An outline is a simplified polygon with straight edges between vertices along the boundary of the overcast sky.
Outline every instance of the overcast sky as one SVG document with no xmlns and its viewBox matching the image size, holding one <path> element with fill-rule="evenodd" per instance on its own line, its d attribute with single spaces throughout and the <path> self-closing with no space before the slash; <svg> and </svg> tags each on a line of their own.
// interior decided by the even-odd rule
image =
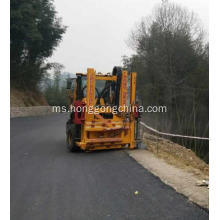
<svg viewBox="0 0 220 220">
<path fill-rule="evenodd" d="M 59 16 L 63 18 L 63 24 L 69 26 L 64 36 L 62 41 L 52 56 L 49 60 L 51 62 L 58 62 L 64 65 L 65 67 L 64 71 L 73 73 L 78 72 L 86 72 L 87 67 L 93 67 L 99 72 L 111 72 L 114 65 L 121 65 L 122 56 L 134 53 L 126 44 L 126 41 L 131 30 L 137 22 L 141 21 L 141 18 L 151 14 L 152 10 L 157 3 L 161 2 L 161 0 L 77 0 L 54 0 L 54 3 Z M 206 30 L 208 30 L 209 24 L 209 0 L 174 0 L 173 2 L 179 3 L 184 6 L 197 13 L 203 23 Z"/>
</svg>

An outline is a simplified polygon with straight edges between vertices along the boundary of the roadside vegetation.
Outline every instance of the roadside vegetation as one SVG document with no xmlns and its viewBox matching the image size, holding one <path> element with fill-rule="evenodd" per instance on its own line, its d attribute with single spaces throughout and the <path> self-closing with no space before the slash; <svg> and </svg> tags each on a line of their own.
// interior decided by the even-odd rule
<svg viewBox="0 0 220 220">
<path fill-rule="evenodd" d="M 146 122 L 151 126 L 162 131 L 187 135 L 209 137 L 209 45 L 206 36 L 199 19 L 194 13 L 176 4 L 165 1 L 156 7 L 151 15 L 141 20 L 138 25 L 134 28 L 128 40 L 128 44 L 136 53 L 130 57 L 124 56 L 124 66 L 130 70 L 138 72 L 137 90 L 139 98 L 139 102 L 145 106 L 152 105 L 163 105 L 167 106 L 167 112 L 162 114 L 160 113 L 145 113 L 142 120 Z M 209 147 L 208 141 L 190 141 L 180 138 L 173 140 L 192 149 L 208 163 Z"/>
<path fill-rule="evenodd" d="M 10 58 L 10 67 L 11 71 L 10 75 L 11 83 L 11 87 L 26 94 L 35 92 L 36 96 L 39 92 L 39 86 L 48 74 L 48 72 L 55 64 L 46 62 L 46 59 L 51 56 L 54 50 L 58 45 L 62 39 L 63 34 L 65 33 L 66 27 L 62 23 L 55 10 L 53 0 L 31 0 L 33 1 L 25 0 L 20 1 L 18 0 L 11 0 L 10 3 Z"/>
<path fill-rule="evenodd" d="M 53 69 L 53 73 L 48 76 L 44 81 L 42 90 L 45 97 L 49 105 L 54 106 L 68 106 L 69 100 L 67 95 L 66 86 L 66 78 L 63 78 L 61 72 L 61 71 L 63 68 L 63 66 L 59 64 L 57 64 Z"/>
</svg>

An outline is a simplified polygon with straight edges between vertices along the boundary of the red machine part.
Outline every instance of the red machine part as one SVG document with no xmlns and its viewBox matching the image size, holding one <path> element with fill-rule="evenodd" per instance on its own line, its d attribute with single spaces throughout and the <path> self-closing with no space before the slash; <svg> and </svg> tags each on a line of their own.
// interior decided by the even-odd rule
<svg viewBox="0 0 220 220">
<path fill-rule="evenodd" d="M 136 104 L 134 104 L 134 110 L 133 108 L 134 113 L 134 117 L 137 119 L 139 116 L 139 106 L 136 102 Z"/>
<path fill-rule="evenodd" d="M 85 109 L 84 107 L 86 104 L 80 100 L 78 100 L 74 102 L 74 114 L 73 123 L 76 124 L 83 124 L 83 123 L 85 120 Z"/>
</svg>

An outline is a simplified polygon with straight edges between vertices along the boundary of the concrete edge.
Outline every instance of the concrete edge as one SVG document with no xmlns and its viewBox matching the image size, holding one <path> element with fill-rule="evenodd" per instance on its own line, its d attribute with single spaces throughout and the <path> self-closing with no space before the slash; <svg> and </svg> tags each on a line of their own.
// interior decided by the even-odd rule
<svg viewBox="0 0 220 220">
<path fill-rule="evenodd" d="M 31 106 L 29 107 L 11 107 L 10 110 L 10 118 L 21 117 L 33 116 L 48 115 L 54 113 L 53 111 L 52 113 L 52 106 Z"/>
<path fill-rule="evenodd" d="M 143 163 L 143 162 L 140 158 L 136 157 L 136 156 L 133 151 L 127 150 L 126 149 L 126 153 L 132 158 L 145 169 L 147 170 L 157 177 L 165 184 L 169 186 L 174 189 L 177 193 L 179 193 L 188 199 L 188 200 L 196 205 L 202 209 L 207 212 L 209 212 L 209 205 L 205 204 L 202 202 L 198 201 L 193 198 L 187 193 L 186 194 L 183 190 L 176 187 L 175 184 L 171 183 L 165 179 L 163 175 L 162 176 L 159 172 L 155 172 L 154 168 L 153 168 L 150 166 L 146 166 L 146 163 Z M 161 160 L 162 162 L 166 164 L 166 162 L 164 160 L 154 157 L 158 160 Z M 172 166 L 168 164 L 167 164 L 168 166 Z M 177 169 L 179 168 L 174 168 Z"/>
</svg>

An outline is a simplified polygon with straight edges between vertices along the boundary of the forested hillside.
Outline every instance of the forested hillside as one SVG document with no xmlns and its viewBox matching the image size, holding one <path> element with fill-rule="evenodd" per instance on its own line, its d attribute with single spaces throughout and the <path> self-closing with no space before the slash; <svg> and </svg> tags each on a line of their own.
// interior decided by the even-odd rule
<svg viewBox="0 0 220 220">
<path fill-rule="evenodd" d="M 58 16 L 54 6 L 53 0 L 14 0 L 10 0 L 10 48 L 11 60 L 10 64 L 11 74 L 10 72 L 11 80 L 11 86 L 19 90 L 26 91 L 38 92 L 38 87 L 47 74 L 49 69 L 55 64 L 46 62 L 46 58 L 50 57 L 57 46 L 62 39 L 63 34 L 65 33 L 66 27 L 62 25 L 61 20 Z"/>
<path fill-rule="evenodd" d="M 209 137 L 209 47 L 205 33 L 199 20 L 195 14 L 173 3 L 165 2 L 156 7 L 151 16 L 145 18 L 136 26 L 132 32 L 128 42 L 129 46 L 133 48 L 136 53 L 130 57 L 124 56 L 124 66 L 130 70 L 138 72 L 137 90 L 140 101 L 144 106 L 153 105 L 162 105 L 167 106 L 167 113 L 147 113 L 143 114 L 143 120 L 153 127 L 163 131 L 187 135 Z M 191 148 L 204 159 L 208 161 L 208 141 L 187 141 L 183 138 L 176 141 Z"/>
<path fill-rule="evenodd" d="M 70 73 L 61 71 L 63 67 L 62 65 L 56 65 L 56 68 L 53 68 L 53 73 L 52 73 L 46 78 L 45 79 L 41 85 L 41 90 L 45 97 L 49 105 L 54 106 L 66 106 L 69 104 L 69 100 L 67 95 L 66 86 L 68 77 L 69 78 L 74 78 L 75 76 L 75 74 Z"/>
</svg>

